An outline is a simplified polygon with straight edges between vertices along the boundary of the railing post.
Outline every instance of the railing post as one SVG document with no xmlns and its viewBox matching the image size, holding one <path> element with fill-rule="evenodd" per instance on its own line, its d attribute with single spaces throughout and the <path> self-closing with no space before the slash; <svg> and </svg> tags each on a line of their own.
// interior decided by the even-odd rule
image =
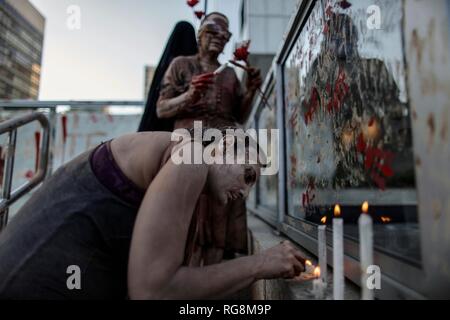
<svg viewBox="0 0 450 320">
<path fill-rule="evenodd" d="M 50 125 L 50 136 L 49 155 L 48 166 L 47 177 L 49 177 L 53 174 L 54 160 L 54 154 L 56 146 L 56 136 L 57 130 L 56 132 L 57 124 L 57 117 L 56 106 L 51 106 L 53 107 L 50 107 L 49 119 Z"/>
<path fill-rule="evenodd" d="M 2 197 L 5 201 L 10 199 L 13 179 L 14 164 L 15 152 L 17 137 L 17 129 L 15 129 L 11 131 L 10 130 L 9 134 L 7 151 L 6 164 L 5 168 L 3 186 Z M 0 214 L 0 232 L 6 226 L 8 222 L 9 208 L 7 208 L 2 212 Z"/>
</svg>

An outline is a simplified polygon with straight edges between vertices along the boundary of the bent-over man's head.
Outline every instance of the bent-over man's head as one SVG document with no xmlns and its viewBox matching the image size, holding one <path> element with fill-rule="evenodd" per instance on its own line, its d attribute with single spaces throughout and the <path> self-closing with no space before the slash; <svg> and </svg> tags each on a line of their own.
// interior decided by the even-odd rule
<svg viewBox="0 0 450 320">
<path fill-rule="evenodd" d="M 250 191 L 261 173 L 261 169 L 267 161 L 264 153 L 254 138 L 239 131 L 228 128 L 222 129 L 202 129 L 201 136 L 196 137 L 193 130 L 188 130 L 176 132 L 172 135 L 172 141 L 180 141 L 179 145 L 172 150 L 172 161 L 176 164 L 183 165 L 190 164 L 194 165 L 205 164 L 209 166 L 209 171 L 207 183 L 207 188 L 212 197 L 221 204 L 225 205 L 231 200 L 248 197 Z"/>
</svg>

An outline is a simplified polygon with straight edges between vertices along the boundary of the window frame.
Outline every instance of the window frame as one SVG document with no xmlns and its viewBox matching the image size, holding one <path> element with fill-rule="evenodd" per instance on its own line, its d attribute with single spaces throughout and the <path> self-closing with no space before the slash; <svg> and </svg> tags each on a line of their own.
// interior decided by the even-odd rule
<svg viewBox="0 0 450 320">
<path fill-rule="evenodd" d="M 279 196 L 280 194 L 280 185 L 277 186 L 278 191 L 277 200 L 278 206 L 277 210 L 273 210 L 265 206 L 260 204 L 260 197 L 261 193 L 260 186 L 261 180 L 259 179 L 255 186 L 255 190 L 253 202 L 253 206 L 248 206 L 248 209 L 254 214 L 272 226 L 278 228 L 280 220 L 279 219 L 279 209 L 281 200 Z M 267 107 L 262 100 L 261 96 L 258 96 L 255 103 L 256 108 L 254 108 L 253 112 L 250 118 L 253 120 L 251 126 L 246 126 L 249 127 L 255 128 L 257 131 L 259 128 L 259 123 L 261 114 L 263 109 Z M 261 90 L 266 98 L 271 94 L 273 90 L 277 90 L 276 85 L 275 78 L 275 74 L 272 67 L 269 71 Z M 277 105 L 273 106 L 276 110 L 276 124 L 277 128 L 281 128 L 279 126 L 278 102 Z"/>
<path fill-rule="evenodd" d="M 274 83 L 277 94 L 277 121 L 280 132 L 280 152 L 279 161 L 280 165 L 278 194 L 279 204 L 278 221 L 267 221 L 267 215 L 259 208 L 251 209 L 255 214 L 276 228 L 280 232 L 316 256 L 318 252 L 317 243 L 317 225 L 288 216 L 287 209 L 287 178 L 286 163 L 287 159 L 286 148 L 286 139 L 285 116 L 284 112 L 285 106 L 284 67 L 290 52 L 309 17 L 315 5 L 320 0 L 300 0 L 296 14 L 292 17 L 282 46 L 274 59 L 273 65 L 265 83 L 264 91 Z M 384 299 L 423 299 L 429 294 L 433 294 L 426 272 L 426 261 L 431 257 L 424 249 L 424 239 L 427 235 L 426 224 L 422 222 L 423 215 L 418 204 L 421 251 L 421 265 L 414 265 L 401 259 L 379 251 L 374 250 L 374 263 L 380 266 L 382 271 L 382 289 L 375 292 L 376 297 Z M 345 276 L 354 283 L 360 286 L 359 245 L 357 241 L 344 237 L 344 252 Z M 329 265 L 333 266 L 332 255 L 332 230 L 327 228 L 327 252 Z M 419 184 L 422 182 L 416 168 L 416 187 L 418 198 L 420 198 Z M 255 105 L 256 112 L 260 110 L 260 100 Z M 413 141 L 417 130 L 412 122 L 413 134 Z M 417 143 L 413 143 L 414 155 L 417 151 Z M 402 38 L 406 37 L 405 27 L 403 25 Z M 406 74 L 409 74 L 409 66 L 406 64 Z M 257 122 L 257 112 L 252 115 Z M 405 2 L 401 10 L 405 11 Z M 404 49 L 405 55 L 410 54 Z M 409 82 L 407 88 L 409 92 Z"/>
</svg>

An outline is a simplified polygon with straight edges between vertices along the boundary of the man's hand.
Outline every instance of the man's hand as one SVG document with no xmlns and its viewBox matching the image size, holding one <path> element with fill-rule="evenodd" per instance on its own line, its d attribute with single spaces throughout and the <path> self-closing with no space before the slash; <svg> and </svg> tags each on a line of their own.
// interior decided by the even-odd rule
<svg viewBox="0 0 450 320">
<path fill-rule="evenodd" d="M 262 81 L 261 73 L 260 69 L 253 67 L 249 67 L 247 71 L 247 76 L 248 74 L 246 86 L 248 91 L 250 92 L 254 92 L 260 88 L 262 84 L 263 80 Z"/>
<path fill-rule="evenodd" d="M 198 102 L 200 99 L 205 93 L 211 84 L 212 85 L 214 82 L 214 74 L 212 73 L 204 73 L 206 74 L 201 74 L 193 77 L 191 81 L 190 86 L 188 91 L 193 103 Z"/>
<path fill-rule="evenodd" d="M 290 279 L 294 278 L 306 269 L 305 268 L 304 263 L 305 259 L 297 249 L 288 241 L 284 241 L 279 245 L 271 248 L 255 256 L 257 260 L 258 274 L 258 279 L 270 279 L 283 278 Z"/>
</svg>

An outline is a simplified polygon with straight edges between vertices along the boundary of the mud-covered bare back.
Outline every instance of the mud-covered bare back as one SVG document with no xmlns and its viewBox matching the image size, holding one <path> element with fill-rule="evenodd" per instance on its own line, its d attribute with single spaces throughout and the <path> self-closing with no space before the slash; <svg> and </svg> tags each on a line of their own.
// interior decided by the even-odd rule
<svg viewBox="0 0 450 320">
<path fill-rule="evenodd" d="M 117 164 L 124 174 L 139 187 L 144 190 L 148 188 L 154 178 L 169 159 L 173 148 L 178 142 L 171 141 L 171 133 L 165 132 L 147 132 L 132 134 L 120 137 L 111 142 L 111 150 Z"/>
</svg>

